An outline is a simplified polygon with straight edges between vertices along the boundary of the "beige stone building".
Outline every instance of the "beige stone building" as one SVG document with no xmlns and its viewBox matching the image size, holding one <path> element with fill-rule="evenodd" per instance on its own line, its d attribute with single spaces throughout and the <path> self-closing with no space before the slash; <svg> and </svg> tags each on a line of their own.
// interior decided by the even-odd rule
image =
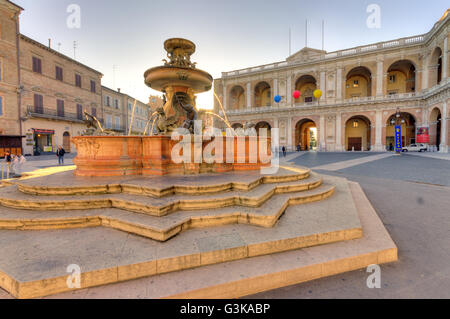
<svg viewBox="0 0 450 319">
<path fill-rule="evenodd" d="M 21 153 L 21 131 L 19 91 L 18 46 L 18 38 L 16 35 L 19 29 L 19 17 L 20 13 L 23 9 L 11 2 L 2 0 L 0 3 L 0 157 L 4 156 L 5 151 L 9 151 L 15 153 Z"/>
<path fill-rule="evenodd" d="M 101 73 L 70 58 L 61 54 L 47 46 L 37 42 L 23 35 L 20 35 L 20 57 L 21 87 L 22 131 L 26 138 L 23 148 L 25 154 L 43 154 L 56 151 L 57 146 L 61 145 L 68 153 L 75 149 L 70 137 L 78 135 L 87 127 L 84 123 L 83 112 L 86 111 L 102 120 L 103 118 L 101 100 Z"/>
<path fill-rule="evenodd" d="M 151 109 L 149 105 L 130 96 L 125 95 L 125 99 L 127 107 L 127 119 L 128 117 L 127 126 L 127 133 L 131 125 L 131 135 L 142 135 L 145 131 L 147 135 L 151 131 L 147 124 L 152 113 Z M 133 112 L 133 107 L 134 109 L 134 115 Z M 136 105 L 134 104 L 136 100 Z M 147 126 L 147 131 L 145 130 Z"/>
<path fill-rule="evenodd" d="M 135 99 L 127 94 L 122 93 L 120 89 L 116 91 L 102 85 L 103 114 L 104 116 L 104 127 L 121 133 L 128 134 L 131 122 L 133 119 L 131 134 L 142 135 L 145 131 L 145 126 L 147 125 L 149 117 L 152 113 L 151 109 L 151 105 L 142 102 L 136 99 L 136 105 L 134 111 L 134 115 L 132 116 Z M 147 131 L 148 134 L 149 129 Z"/>
<path fill-rule="evenodd" d="M 450 16 L 449 9 L 427 34 L 381 42 L 334 52 L 329 52 L 308 48 L 303 49 L 281 62 L 222 73 L 222 77 L 214 81 L 214 90 L 219 97 L 233 126 L 238 128 L 247 122 L 255 124 L 257 128 L 279 128 L 280 145 L 292 150 L 298 147 L 305 149 L 315 146 L 322 151 L 337 151 L 360 150 L 383 151 L 391 149 L 394 144 L 394 128 L 396 124 L 402 126 L 402 145 L 409 145 L 420 141 L 417 132 L 429 131 L 429 145 L 434 146 L 442 152 L 449 152 L 450 80 L 449 45 Z M 322 96 L 318 101 L 313 94 L 316 89 L 322 90 Z M 295 100 L 293 94 L 297 89 L 302 94 Z M 276 95 L 281 96 L 281 103 L 273 102 Z M 221 113 L 217 100 L 214 111 Z M 219 120 L 216 125 L 224 126 Z"/>
<path fill-rule="evenodd" d="M 148 105 L 149 105 L 152 112 L 155 112 L 159 107 L 163 107 L 164 103 L 162 98 L 160 96 L 154 95 L 150 95 Z"/>
<path fill-rule="evenodd" d="M 103 119 L 104 119 L 103 126 L 108 129 L 116 131 L 120 133 L 125 133 L 127 126 L 127 110 L 125 102 L 125 95 L 120 92 L 120 89 L 117 91 L 111 89 L 104 86 L 102 86 L 102 97 Z"/>
</svg>

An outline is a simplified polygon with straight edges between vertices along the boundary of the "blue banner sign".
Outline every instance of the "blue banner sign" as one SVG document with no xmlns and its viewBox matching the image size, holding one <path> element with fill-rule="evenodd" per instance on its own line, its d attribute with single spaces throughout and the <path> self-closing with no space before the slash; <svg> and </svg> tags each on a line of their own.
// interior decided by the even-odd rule
<svg viewBox="0 0 450 319">
<path fill-rule="evenodd" d="M 396 127 L 395 125 L 395 145 L 396 151 L 401 151 L 402 149 L 402 138 L 401 129 L 401 125 L 397 125 Z"/>
</svg>

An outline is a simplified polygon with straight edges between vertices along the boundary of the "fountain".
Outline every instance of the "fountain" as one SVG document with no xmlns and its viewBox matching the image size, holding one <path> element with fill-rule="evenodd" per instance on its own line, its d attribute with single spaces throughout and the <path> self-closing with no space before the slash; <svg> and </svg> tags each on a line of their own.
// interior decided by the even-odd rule
<svg viewBox="0 0 450 319">
<path fill-rule="evenodd" d="M 172 159 L 172 150 L 178 142 L 171 137 L 174 132 L 183 132 L 194 133 L 194 123 L 197 119 L 196 94 L 211 90 L 213 80 L 212 76 L 206 72 L 197 68 L 195 63 L 191 62 L 191 56 L 195 51 L 196 47 L 194 43 L 188 40 L 179 38 L 175 38 L 164 41 L 164 47 L 167 52 L 168 60 L 164 59 L 164 65 L 151 68 L 144 73 L 145 85 L 164 94 L 164 105 L 157 110 L 156 116 L 153 121 L 150 136 L 107 136 L 103 134 L 73 137 L 73 141 L 76 145 L 78 156 L 73 160 L 77 168 L 74 174 L 78 176 L 107 176 L 140 175 L 193 174 L 217 172 L 224 172 L 236 170 L 255 170 L 271 164 L 259 157 L 259 148 L 257 161 L 250 159 L 249 153 L 254 153 L 251 143 L 267 148 L 261 152 L 270 157 L 270 137 L 240 137 L 240 143 L 246 145 L 239 150 L 245 149 L 245 154 L 238 154 L 238 138 L 234 132 L 232 136 L 216 136 L 210 139 L 202 139 L 201 145 L 195 145 L 193 135 L 191 139 L 192 154 L 197 146 L 203 150 L 212 142 L 222 138 L 223 152 L 223 159 L 212 164 L 202 161 L 196 164 L 193 158 L 189 163 L 175 163 Z M 235 149 L 233 163 L 226 159 L 226 150 Z M 227 126 L 231 128 L 223 108 L 224 118 L 212 113 L 224 121 Z M 153 135 L 153 128 L 156 127 L 157 135 Z"/>
<path fill-rule="evenodd" d="M 145 84 L 164 93 L 165 103 L 154 115 L 151 132 L 157 127 L 157 136 L 112 136 L 95 117 L 86 113 L 87 135 L 74 138 L 78 154 L 74 161 L 77 167 L 74 172 L 68 171 L 18 181 L 0 188 L 0 229 L 3 247 L 0 256 L 0 287 L 19 298 L 31 298 L 152 276 L 148 298 L 170 297 L 183 298 L 233 298 L 386 262 L 397 260 L 397 249 L 358 184 L 336 176 L 319 175 L 307 169 L 285 163 L 276 170 L 259 170 L 264 165 L 263 154 L 270 155 L 270 138 L 256 135 L 255 126 L 249 123 L 227 136 L 220 134 L 208 139 L 198 135 L 199 128 L 192 124 L 198 118 L 194 95 L 211 89 L 212 77 L 190 61 L 196 45 L 185 39 L 170 39 L 165 42 L 169 60 L 162 66 L 145 71 Z M 70 286 L 68 266 L 79 266 L 80 286 Z M 172 155 L 175 149 L 192 151 L 190 161 L 178 163 Z M 206 156 L 195 162 L 197 151 L 213 150 L 219 160 L 210 162 Z M 223 108 L 223 117 L 214 114 L 231 127 Z M 186 133 L 181 141 L 171 138 L 181 132 Z M 189 273 L 171 273 L 189 269 Z"/>
</svg>

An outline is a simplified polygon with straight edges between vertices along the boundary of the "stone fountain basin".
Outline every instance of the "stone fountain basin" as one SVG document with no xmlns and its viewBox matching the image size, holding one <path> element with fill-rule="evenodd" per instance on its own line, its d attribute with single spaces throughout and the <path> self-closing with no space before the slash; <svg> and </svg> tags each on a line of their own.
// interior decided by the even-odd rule
<svg viewBox="0 0 450 319">
<path fill-rule="evenodd" d="M 148 70 L 144 73 L 145 81 L 146 85 L 158 91 L 163 91 L 167 86 L 178 87 L 185 87 L 192 88 L 196 94 L 208 91 L 211 89 L 213 80 L 212 76 L 206 72 L 198 69 L 174 67 L 170 66 L 158 66 L 160 67 L 155 67 Z"/>
<path fill-rule="evenodd" d="M 191 163 L 177 163 L 172 160 L 172 150 L 179 141 L 172 140 L 170 136 L 78 136 L 71 139 L 76 146 L 77 152 L 74 163 L 77 167 L 73 174 L 77 176 L 113 176 L 136 175 L 157 175 L 178 174 L 182 175 L 208 173 L 218 173 L 231 171 L 256 170 L 270 165 L 270 161 L 260 158 L 259 148 L 261 143 L 267 148 L 261 152 L 271 157 L 271 141 L 268 137 L 218 137 L 195 144 L 192 137 L 191 146 Z M 223 157 L 221 162 L 208 163 L 202 158 L 201 163 L 195 163 L 193 156 L 201 145 L 201 152 L 216 138 L 223 139 Z M 234 143 L 234 159 L 232 164 L 226 159 L 227 149 L 231 147 L 231 143 Z M 239 155 L 237 151 L 238 143 L 238 138 L 245 146 L 245 152 Z M 257 153 L 256 163 L 251 162 L 249 154 Z M 256 142 L 256 149 L 251 149 L 252 141 Z"/>
</svg>

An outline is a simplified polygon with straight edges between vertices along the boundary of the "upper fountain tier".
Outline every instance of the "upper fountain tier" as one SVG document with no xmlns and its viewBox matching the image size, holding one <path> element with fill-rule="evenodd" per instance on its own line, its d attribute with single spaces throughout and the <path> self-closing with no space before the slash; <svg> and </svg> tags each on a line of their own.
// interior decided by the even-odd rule
<svg viewBox="0 0 450 319">
<path fill-rule="evenodd" d="M 195 94 L 211 90 L 213 79 L 210 74 L 202 70 L 196 69 L 196 63 L 192 63 L 190 57 L 195 51 L 196 47 L 194 43 L 188 40 L 180 38 L 173 38 L 165 41 L 164 47 L 167 52 L 168 61 L 164 59 L 164 66 L 155 67 L 147 70 L 144 74 L 146 85 L 158 91 L 164 92 L 168 86 L 190 88 L 196 93 Z"/>
</svg>

